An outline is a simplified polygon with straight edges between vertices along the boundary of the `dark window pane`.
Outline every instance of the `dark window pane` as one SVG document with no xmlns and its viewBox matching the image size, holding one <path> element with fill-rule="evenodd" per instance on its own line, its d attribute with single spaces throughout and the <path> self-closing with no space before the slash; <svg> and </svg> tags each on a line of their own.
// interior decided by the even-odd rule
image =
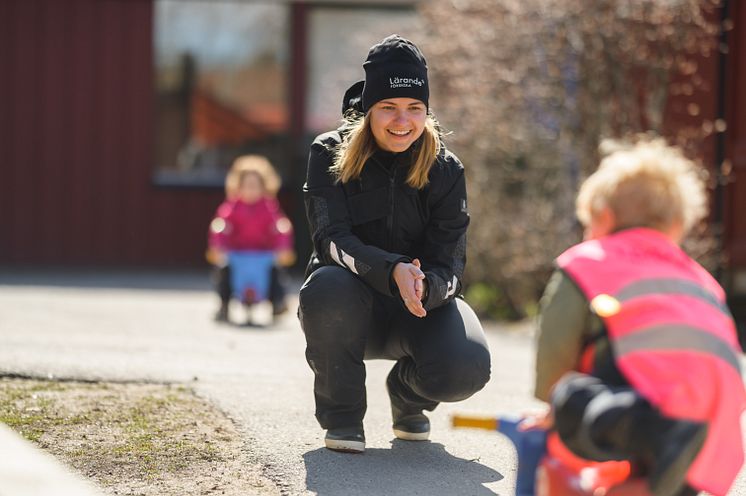
<svg viewBox="0 0 746 496">
<path fill-rule="evenodd" d="M 283 151 L 287 149 L 288 110 L 286 88 L 289 41 L 287 5 L 270 2 L 214 0 L 156 0 L 154 9 L 157 134 L 155 144 L 155 179 L 160 184 L 222 185 L 225 172 L 236 156 L 248 153 L 264 154 L 276 163 L 284 162 Z"/>
<path fill-rule="evenodd" d="M 317 7 L 312 10 L 309 17 L 308 79 L 306 127 L 310 132 L 319 132 L 335 128 L 339 123 L 342 97 L 346 89 L 353 83 L 365 77 L 362 65 L 371 46 L 391 34 L 396 33 L 411 39 L 416 43 L 419 24 L 419 18 L 412 7 L 373 7 L 367 8 L 334 6 L 336 7 Z M 340 40 L 345 40 L 341 47 Z"/>
</svg>

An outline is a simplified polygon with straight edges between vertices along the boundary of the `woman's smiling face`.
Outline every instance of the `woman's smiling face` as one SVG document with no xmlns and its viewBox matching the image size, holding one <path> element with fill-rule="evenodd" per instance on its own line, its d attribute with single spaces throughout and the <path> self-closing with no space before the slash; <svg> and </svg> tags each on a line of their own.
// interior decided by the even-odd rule
<svg viewBox="0 0 746 496">
<path fill-rule="evenodd" d="M 391 152 L 404 152 L 422 135 L 427 115 L 426 106 L 422 101 L 404 97 L 384 99 L 374 104 L 369 111 L 370 115 L 370 125 L 372 133 L 379 148 Z"/>
</svg>

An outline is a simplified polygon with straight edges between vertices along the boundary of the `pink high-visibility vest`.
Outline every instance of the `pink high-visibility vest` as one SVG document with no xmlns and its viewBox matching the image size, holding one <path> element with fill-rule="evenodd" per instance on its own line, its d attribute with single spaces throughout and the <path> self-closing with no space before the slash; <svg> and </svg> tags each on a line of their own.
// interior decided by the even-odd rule
<svg viewBox="0 0 746 496">
<path fill-rule="evenodd" d="M 724 291 L 709 273 L 660 232 L 645 227 L 621 231 L 597 240 L 584 242 L 569 249 L 556 259 L 559 267 L 574 280 L 591 304 L 591 309 L 603 319 L 618 368 L 633 388 L 669 417 L 708 422 L 708 434 L 704 445 L 687 474 L 687 482 L 696 489 L 706 491 L 716 496 L 725 495 L 739 472 L 744 460 L 740 417 L 746 406 L 746 397 L 741 371 L 741 352 L 733 319 L 725 303 Z"/>
</svg>

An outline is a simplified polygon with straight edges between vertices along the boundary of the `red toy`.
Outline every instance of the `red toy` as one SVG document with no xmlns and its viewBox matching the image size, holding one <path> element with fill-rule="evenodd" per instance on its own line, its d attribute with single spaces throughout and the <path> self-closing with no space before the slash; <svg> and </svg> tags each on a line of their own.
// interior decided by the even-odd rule
<svg viewBox="0 0 746 496">
<path fill-rule="evenodd" d="M 453 427 L 468 427 L 499 431 L 508 437 L 515 446 L 518 460 L 518 469 L 515 496 L 651 496 L 644 479 L 634 476 L 629 462 L 595 462 L 578 457 L 569 451 L 560 440 L 556 433 L 536 428 L 523 430 L 519 426 L 523 419 L 506 417 L 494 418 L 481 418 L 456 415 L 452 418 Z"/>
</svg>

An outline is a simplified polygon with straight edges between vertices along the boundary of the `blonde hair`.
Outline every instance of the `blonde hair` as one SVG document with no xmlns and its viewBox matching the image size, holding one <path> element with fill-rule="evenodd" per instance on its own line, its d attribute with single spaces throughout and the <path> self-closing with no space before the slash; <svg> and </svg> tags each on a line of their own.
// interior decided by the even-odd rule
<svg viewBox="0 0 746 496">
<path fill-rule="evenodd" d="M 370 113 L 364 115 L 352 112 L 346 116 L 343 126 L 345 131 L 343 141 L 336 151 L 332 172 L 336 174 L 338 181 L 346 183 L 359 177 L 368 159 L 372 156 L 376 149 L 376 143 L 370 127 Z M 420 143 L 412 144 L 416 147 L 414 160 L 409 170 L 407 184 L 416 189 L 422 189 L 428 182 L 428 174 L 441 149 L 441 134 L 439 130 L 439 125 L 432 114 L 427 115 Z"/>
<path fill-rule="evenodd" d="M 707 197 L 703 176 L 704 171 L 692 161 L 686 158 L 678 148 L 667 145 L 663 138 L 639 138 L 634 144 L 605 140 L 600 149 L 609 153 L 601 162 L 598 169 L 582 184 L 576 203 L 576 213 L 582 224 L 587 227 L 594 216 L 607 206 L 614 214 L 616 222 L 615 230 L 634 227 L 646 227 L 664 231 L 680 223 L 685 234 L 708 214 Z"/>
<path fill-rule="evenodd" d="M 236 198 L 243 178 L 250 174 L 256 174 L 259 178 L 262 184 L 266 196 L 275 197 L 281 185 L 281 181 L 273 166 L 266 157 L 258 155 L 245 155 L 237 158 L 233 163 L 226 177 L 225 188 L 227 198 L 232 199 Z"/>
</svg>

